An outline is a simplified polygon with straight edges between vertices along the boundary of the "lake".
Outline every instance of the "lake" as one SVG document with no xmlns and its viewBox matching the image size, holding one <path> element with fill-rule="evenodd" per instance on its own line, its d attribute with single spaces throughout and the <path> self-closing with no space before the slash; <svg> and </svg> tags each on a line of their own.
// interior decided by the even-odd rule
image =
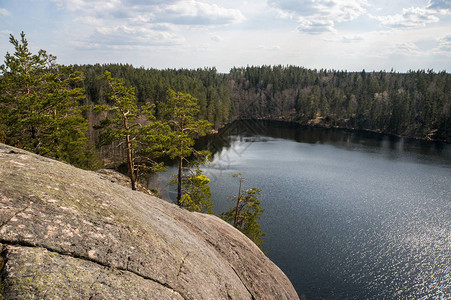
<svg viewBox="0 0 451 300">
<path fill-rule="evenodd" d="M 264 247 L 269 258 L 279 266 L 290 279 L 299 295 L 304 295 L 309 299 L 437 299 L 451 297 L 451 144 L 410 140 L 373 133 L 303 127 L 279 122 L 242 121 L 231 124 L 219 134 L 200 141 L 200 146 L 214 152 L 214 160 L 203 168 L 211 183 L 212 199 L 217 213 L 227 210 L 231 204 L 230 198 L 238 193 L 238 180 L 231 175 L 240 171 L 245 179 L 243 188 L 258 187 L 262 193 L 260 200 L 265 211 L 261 219 L 262 230 L 266 233 Z M 162 196 L 168 199 L 174 196 L 166 191 Z M 166 176 L 160 175 L 156 183 Z"/>
</svg>

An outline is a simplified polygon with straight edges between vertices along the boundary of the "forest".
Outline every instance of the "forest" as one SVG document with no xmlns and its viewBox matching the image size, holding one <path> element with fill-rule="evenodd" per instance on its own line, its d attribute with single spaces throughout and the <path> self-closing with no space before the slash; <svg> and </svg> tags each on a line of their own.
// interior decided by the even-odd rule
<svg viewBox="0 0 451 300">
<path fill-rule="evenodd" d="M 99 78 L 107 69 L 115 77 L 124 78 L 127 84 L 135 87 L 138 103 L 156 103 L 163 97 L 169 88 L 191 95 L 199 100 L 200 109 L 199 117 L 210 121 L 217 129 L 236 119 L 265 119 L 295 122 L 304 125 L 365 130 L 405 137 L 430 140 L 451 141 L 451 75 L 444 71 L 436 73 L 432 70 L 418 70 L 405 73 L 389 72 L 353 72 L 330 70 L 312 70 L 295 66 L 264 66 L 232 68 L 229 74 L 221 74 L 214 68 L 206 68 L 194 70 L 182 69 L 170 69 L 164 70 L 136 68 L 131 65 L 116 64 L 73 66 L 85 76 L 84 83 L 88 104 L 104 102 L 105 85 Z M 158 104 L 156 110 L 158 118 Z"/>
<path fill-rule="evenodd" d="M 35 55 L 30 50 L 23 31 L 19 40 L 10 34 L 10 43 L 14 46 L 15 52 L 6 54 L 4 64 L 0 65 L 0 142 L 44 156 L 63 161 L 84 169 L 98 170 L 106 166 L 108 159 L 110 168 L 119 168 L 125 164 L 132 191 L 140 189 L 158 196 L 158 191 L 149 189 L 145 184 L 145 178 L 165 168 L 166 160 L 177 161 L 178 169 L 171 183 L 176 186 L 177 194 L 176 204 L 190 211 L 213 213 L 210 188 L 208 184 L 210 180 L 199 167 L 212 155 L 208 150 L 197 150 L 194 146 L 196 139 L 213 132 L 213 124 L 204 119 L 213 119 L 217 128 L 229 119 L 230 97 L 218 97 L 227 93 L 220 90 L 226 86 L 215 70 L 162 72 L 156 72 L 157 76 L 148 76 L 147 70 L 137 70 L 130 66 L 100 66 L 96 69 L 61 65 L 56 63 L 56 57 L 42 49 Z M 249 190 L 241 189 L 243 177 L 240 181 L 237 197 L 231 199 L 235 204 L 220 216 L 249 237 L 259 246 L 263 244 L 261 227 L 258 221 L 263 212 L 258 197 L 261 191 L 255 187 Z M 188 93 L 172 90 L 172 86 L 184 90 L 193 90 L 199 98 L 194 97 Z M 117 71 L 113 77 L 111 70 Z"/>
<path fill-rule="evenodd" d="M 303 125 L 364 130 L 403 137 L 451 142 L 451 74 L 429 70 L 410 71 L 406 73 L 388 72 L 352 72 L 320 69 L 315 70 L 294 66 L 250 66 L 239 68 L 232 68 L 228 74 L 220 73 L 214 68 L 182 69 L 169 69 L 161 70 L 134 66 L 127 64 L 105 64 L 64 66 L 56 63 L 56 57 L 41 49 L 37 54 L 30 53 L 24 32 L 20 40 L 10 37 L 10 41 L 16 50 L 14 54 L 6 53 L 4 64 L 0 68 L 0 141 L 85 168 L 94 169 L 102 165 L 116 167 L 124 162 L 127 146 L 115 137 L 120 131 L 113 131 L 107 122 L 122 122 L 126 108 L 136 112 L 127 122 L 137 123 L 123 129 L 130 133 L 138 127 L 149 126 L 155 122 L 172 122 L 172 131 L 163 128 L 148 130 L 147 136 L 159 130 L 160 137 L 155 137 L 156 144 L 163 144 L 164 136 L 174 132 L 175 122 L 169 114 L 168 101 L 178 98 L 178 110 L 189 100 L 196 108 L 190 117 L 193 122 L 207 121 L 211 129 L 203 129 L 193 133 L 188 139 L 195 139 L 197 135 L 211 133 L 238 119 L 253 119 L 292 122 Z M 128 100 L 127 105 L 121 108 L 113 102 L 121 97 Z M 123 116 L 116 120 L 111 115 L 114 109 Z M 119 98 L 112 94 L 113 86 L 122 94 Z M 106 128 L 111 135 L 105 143 Z M 170 90 L 173 96 L 168 97 Z"/>
<path fill-rule="evenodd" d="M 126 165 L 132 189 L 137 189 L 141 178 L 165 168 L 165 160 L 177 161 L 178 170 L 174 183 L 177 187 L 177 205 L 192 211 L 213 213 L 209 181 L 199 166 L 207 160 L 211 152 L 194 148 L 196 139 L 212 133 L 237 119 L 275 120 L 298 123 L 302 125 L 366 130 L 399 136 L 430 140 L 451 141 L 451 75 L 445 72 L 436 73 L 431 70 L 410 71 L 404 74 L 392 72 L 352 72 L 328 70 L 314 70 L 293 66 L 269 66 L 234 68 L 227 74 L 221 74 L 214 68 L 156 70 L 124 64 L 85 65 L 65 66 L 56 63 L 56 57 L 42 49 L 36 54 L 31 53 L 23 31 L 20 40 L 11 35 L 9 40 L 16 50 L 13 54 L 7 53 L 4 62 L 0 67 L 0 142 L 73 164 L 78 167 L 95 170 L 106 166 L 116 168 Z M 242 189 L 243 177 L 238 173 L 233 175 L 239 179 L 238 196 L 232 198 L 233 205 L 228 212 L 221 213 L 221 217 L 250 237 L 257 245 L 262 246 L 264 235 L 258 222 L 263 211 L 258 198 L 260 190 L 256 188 Z"/>
</svg>

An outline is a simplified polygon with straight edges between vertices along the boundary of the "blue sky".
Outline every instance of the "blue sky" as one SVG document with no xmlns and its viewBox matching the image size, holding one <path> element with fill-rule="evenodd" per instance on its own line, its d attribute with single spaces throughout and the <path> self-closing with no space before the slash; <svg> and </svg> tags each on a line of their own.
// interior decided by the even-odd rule
<svg viewBox="0 0 451 300">
<path fill-rule="evenodd" d="M 359 1 L 343 0 L 250 0 L 246 1 L 228 0 L 11 0 L 0 0 L 0 54 L 3 58 L 7 51 L 13 51 L 8 38 L 11 33 L 17 37 L 24 31 L 34 53 L 43 48 L 58 57 L 58 62 L 62 64 L 127 63 L 148 68 L 192 68 L 215 67 L 221 72 L 228 72 L 230 68 L 251 65 L 294 65 L 308 67 L 354 71 L 391 70 L 402 72 L 409 70 L 428 69 L 451 72 L 451 0 L 363 0 Z"/>
</svg>

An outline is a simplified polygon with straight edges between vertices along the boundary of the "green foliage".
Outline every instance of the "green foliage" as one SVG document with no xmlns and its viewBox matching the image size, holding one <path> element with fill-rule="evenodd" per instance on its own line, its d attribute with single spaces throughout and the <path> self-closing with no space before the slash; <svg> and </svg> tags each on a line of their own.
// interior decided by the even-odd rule
<svg viewBox="0 0 451 300">
<path fill-rule="evenodd" d="M 10 35 L 10 42 L 15 48 L 14 54 L 6 53 L 5 62 L 0 68 L 2 75 L 0 79 L 0 134 L 5 142 L 11 145 L 31 151 L 38 154 L 66 161 L 79 167 L 90 168 L 97 168 L 101 166 L 96 151 L 91 148 L 87 138 L 87 123 L 82 114 L 85 107 L 79 105 L 79 101 L 85 99 L 81 85 L 83 78 L 80 72 L 74 72 L 72 67 L 57 65 L 55 56 L 47 54 L 43 49 L 36 54 L 29 52 L 28 43 L 22 31 L 20 41 Z"/>
<path fill-rule="evenodd" d="M 3 131 L 1 127 L 0 130 L 0 143 L 5 143 L 6 141 L 6 135 Z"/>
<path fill-rule="evenodd" d="M 172 140 L 171 147 L 168 151 L 169 156 L 173 159 L 182 157 L 184 160 L 194 154 L 201 158 L 205 158 L 208 153 L 207 151 L 199 152 L 193 148 L 194 143 L 194 139 L 205 135 L 210 131 L 212 126 L 208 121 L 199 119 L 198 114 L 200 110 L 197 99 L 188 94 L 168 90 L 166 101 L 160 104 L 160 114 L 162 119 L 169 125 L 172 130 Z"/>
<path fill-rule="evenodd" d="M 242 118 L 263 118 L 298 122 L 302 124 L 367 130 L 403 136 L 427 139 L 451 140 L 451 134 L 449 128 L 451 124 L 451 74 L 444 72 L 435 73 L 431 70 L 410 71 L 405 74 L 390 72 L 352 72 L 329 70 L 313 70 L 292 66 L 263 66 L 259 67 L 233 68 L 229 75 L 229 81 L 233 83 L 231 95 L 236 115 Z"/>
<path fill-rule="evenodd" d="M 148 103 L 152 103 L 156 104 L 155 115 L 159 119 L 159 109 L 158 104 L 162 102 L 167 96 L 167 90 L 171 89 L 189 94 L 198 99 L 198 104 L 200 109 L 198 117 L 209 121 L 217 128 L 231 121 L 233 108 L 230 97 L 230 91 L 226 74 L 219 74 L 215 68 L 205 68 L 194 70 L 182 69 L 178 70 L 172 69 L 161 70 L 153 69 L 136 68 L 127 64 L 113 64 L 103 65 L 97 64 L 95 65 L 89 65 L 77 66 L 77 70 L 82 71 L 86 76 L 84 84 L 87 91 L 88 99 L 94 103 L 98 104 L 105 100 L 105 91 L 108 89 L 104 82 L 98 80 L 98 76 L 102 75 L 106 70 L 110 71 L 113 77 L 119 77 L 124 78 L 126 84 L 135 87 L 136 95 L 138 104 Z"/>
<path fill-rule="evenodd" d="M 232 176 L 239 178 L 239 183 L 238 196 L 232 198 L 231 200 L 236 203 L 235 205 L 230 207 L 228 211 L 221 214 L 220 217 L 226 221 L 229 222 L 236 228 L 242 232 L 252 240 L 257 246 L 261 247 L 264 242 L 263 238 L 265 235 L 261 230 L 261 225 L 258 223 L 264 210 L 261 208 L 261 204 L 258 197 L 261 193 L 261 190 L 254 187 L 246 190 L 241 188 L 244 179 L 240 173 L 237 173 Z"/>
<path fill-rule="evenodd" d="M 211 124 L 207 121 L 198 119 L 200 109 L 198 105 L 198 100 L 190 95 L 168 89 L 166 100 L 159 105 L 160 111 L 160 116 L 171 129 L 170 136 L 170 146 L 167 152 L 171 159 L 177 159 L 178 163 L 177 186 L 177 204 L 182 207 L 182 177 L 184 162 L 189 162 L 189 158 L 193 162 L 205 161 L 209 155 L 209 151 L 198 151 L 193 148 L 195 138 L 206 135 L 211 129 Z"/>
<path fill-rule="evenodd" d="M 210 188 L 208 185 L 210 181 L 208 177 L 203 174 L 203 171 L 198 168 L 188 174 L 182 174 L 182 195 L 180 201 L 181 206 L 189 210 L 189 211 L 206 213 L 213 214 L 213 204 L 211 200 L 211 195 Z M 170 184 L 176 183 L 177 179 L 174 175 L 171 179 Z"/>
<path fill-rule="evenodd" d="M 392 72 L 353 72 L 330 70 L 314 70 L 293 66 L 267 66 L 239 68 L 232 68 L 229 74 L 219 74 L 214 67 L 194 70 L 174 69 L 163 70 L 136 68 L 130 65 L 115 65 L 76 66 L 87 75 L 84 83 L 89 99 L 95 103 L 103 102 L 106 86 L 95 78 L 107 69 L 115 76 L 124 77 L 127 84 L 135 86 L 138 103 L 156 103 L 155 116 L 159 119 L 159 104 L 165 99 L 167 90 L 172 89 L 189 94 L 198 99 L 199 109 L 199 118 L 207 120 L 217 129 L 235 119 L 252 118 L 282 120 L 320 126 L 368 130 L 404 136 L 428 139 L 451 140 L 451 92 L 451 74 L 444 72 L 435 73 L 431 70 L 410 71 L 404 74 Z"/>
<path fill-rule="evenodd" d="M 133 87 L 127 87 L 122 79 L 113 78 L 110 72 L 106 71 L 104 77 L 106 83 L 109 88 L 106 95 L 111 105 L 96 105 L 94 109 L 98 112 L 107 111 L 108 115 L 95 128 L 102 130 L 99 136 L 99 146 L 111 144 L 113 141 L 122 140 L 126 151 L 126 158 L 132 190 L 136 190 L 136 183 L 140 174 L 163 169 L 162 163 L 158 163 L 154 159 L 164 154 L 166 147 L 168 147 L 170 140 L 169 136 L 170 130 L 169 126 L 161 122 L 156 122 L 153 113 L 154 105 L 145 105 L 138 107 L 135 95 L 135 91 Z"/>
</svg>

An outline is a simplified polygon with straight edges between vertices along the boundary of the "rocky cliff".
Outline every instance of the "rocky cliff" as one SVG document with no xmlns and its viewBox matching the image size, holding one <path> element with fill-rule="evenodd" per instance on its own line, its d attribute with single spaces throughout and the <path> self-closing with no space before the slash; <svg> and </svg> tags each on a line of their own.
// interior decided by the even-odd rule
<svg viewBox="0 0 451 300">
<path fill-rule="evenodd" d="M 280 269 L 274 264 L 245 236 L 215 216 L 188 212 L 162 200 L 139 191 L 134 191 L 118 182 L 117 178 L 101 173 L 81 170 L 66 164 L 32 154 L 28 152 L 0 144 L 0 267 L 1 271 L 0 298 L 7 299 L 299 299 L 290 282 Z"/>
</svg>

